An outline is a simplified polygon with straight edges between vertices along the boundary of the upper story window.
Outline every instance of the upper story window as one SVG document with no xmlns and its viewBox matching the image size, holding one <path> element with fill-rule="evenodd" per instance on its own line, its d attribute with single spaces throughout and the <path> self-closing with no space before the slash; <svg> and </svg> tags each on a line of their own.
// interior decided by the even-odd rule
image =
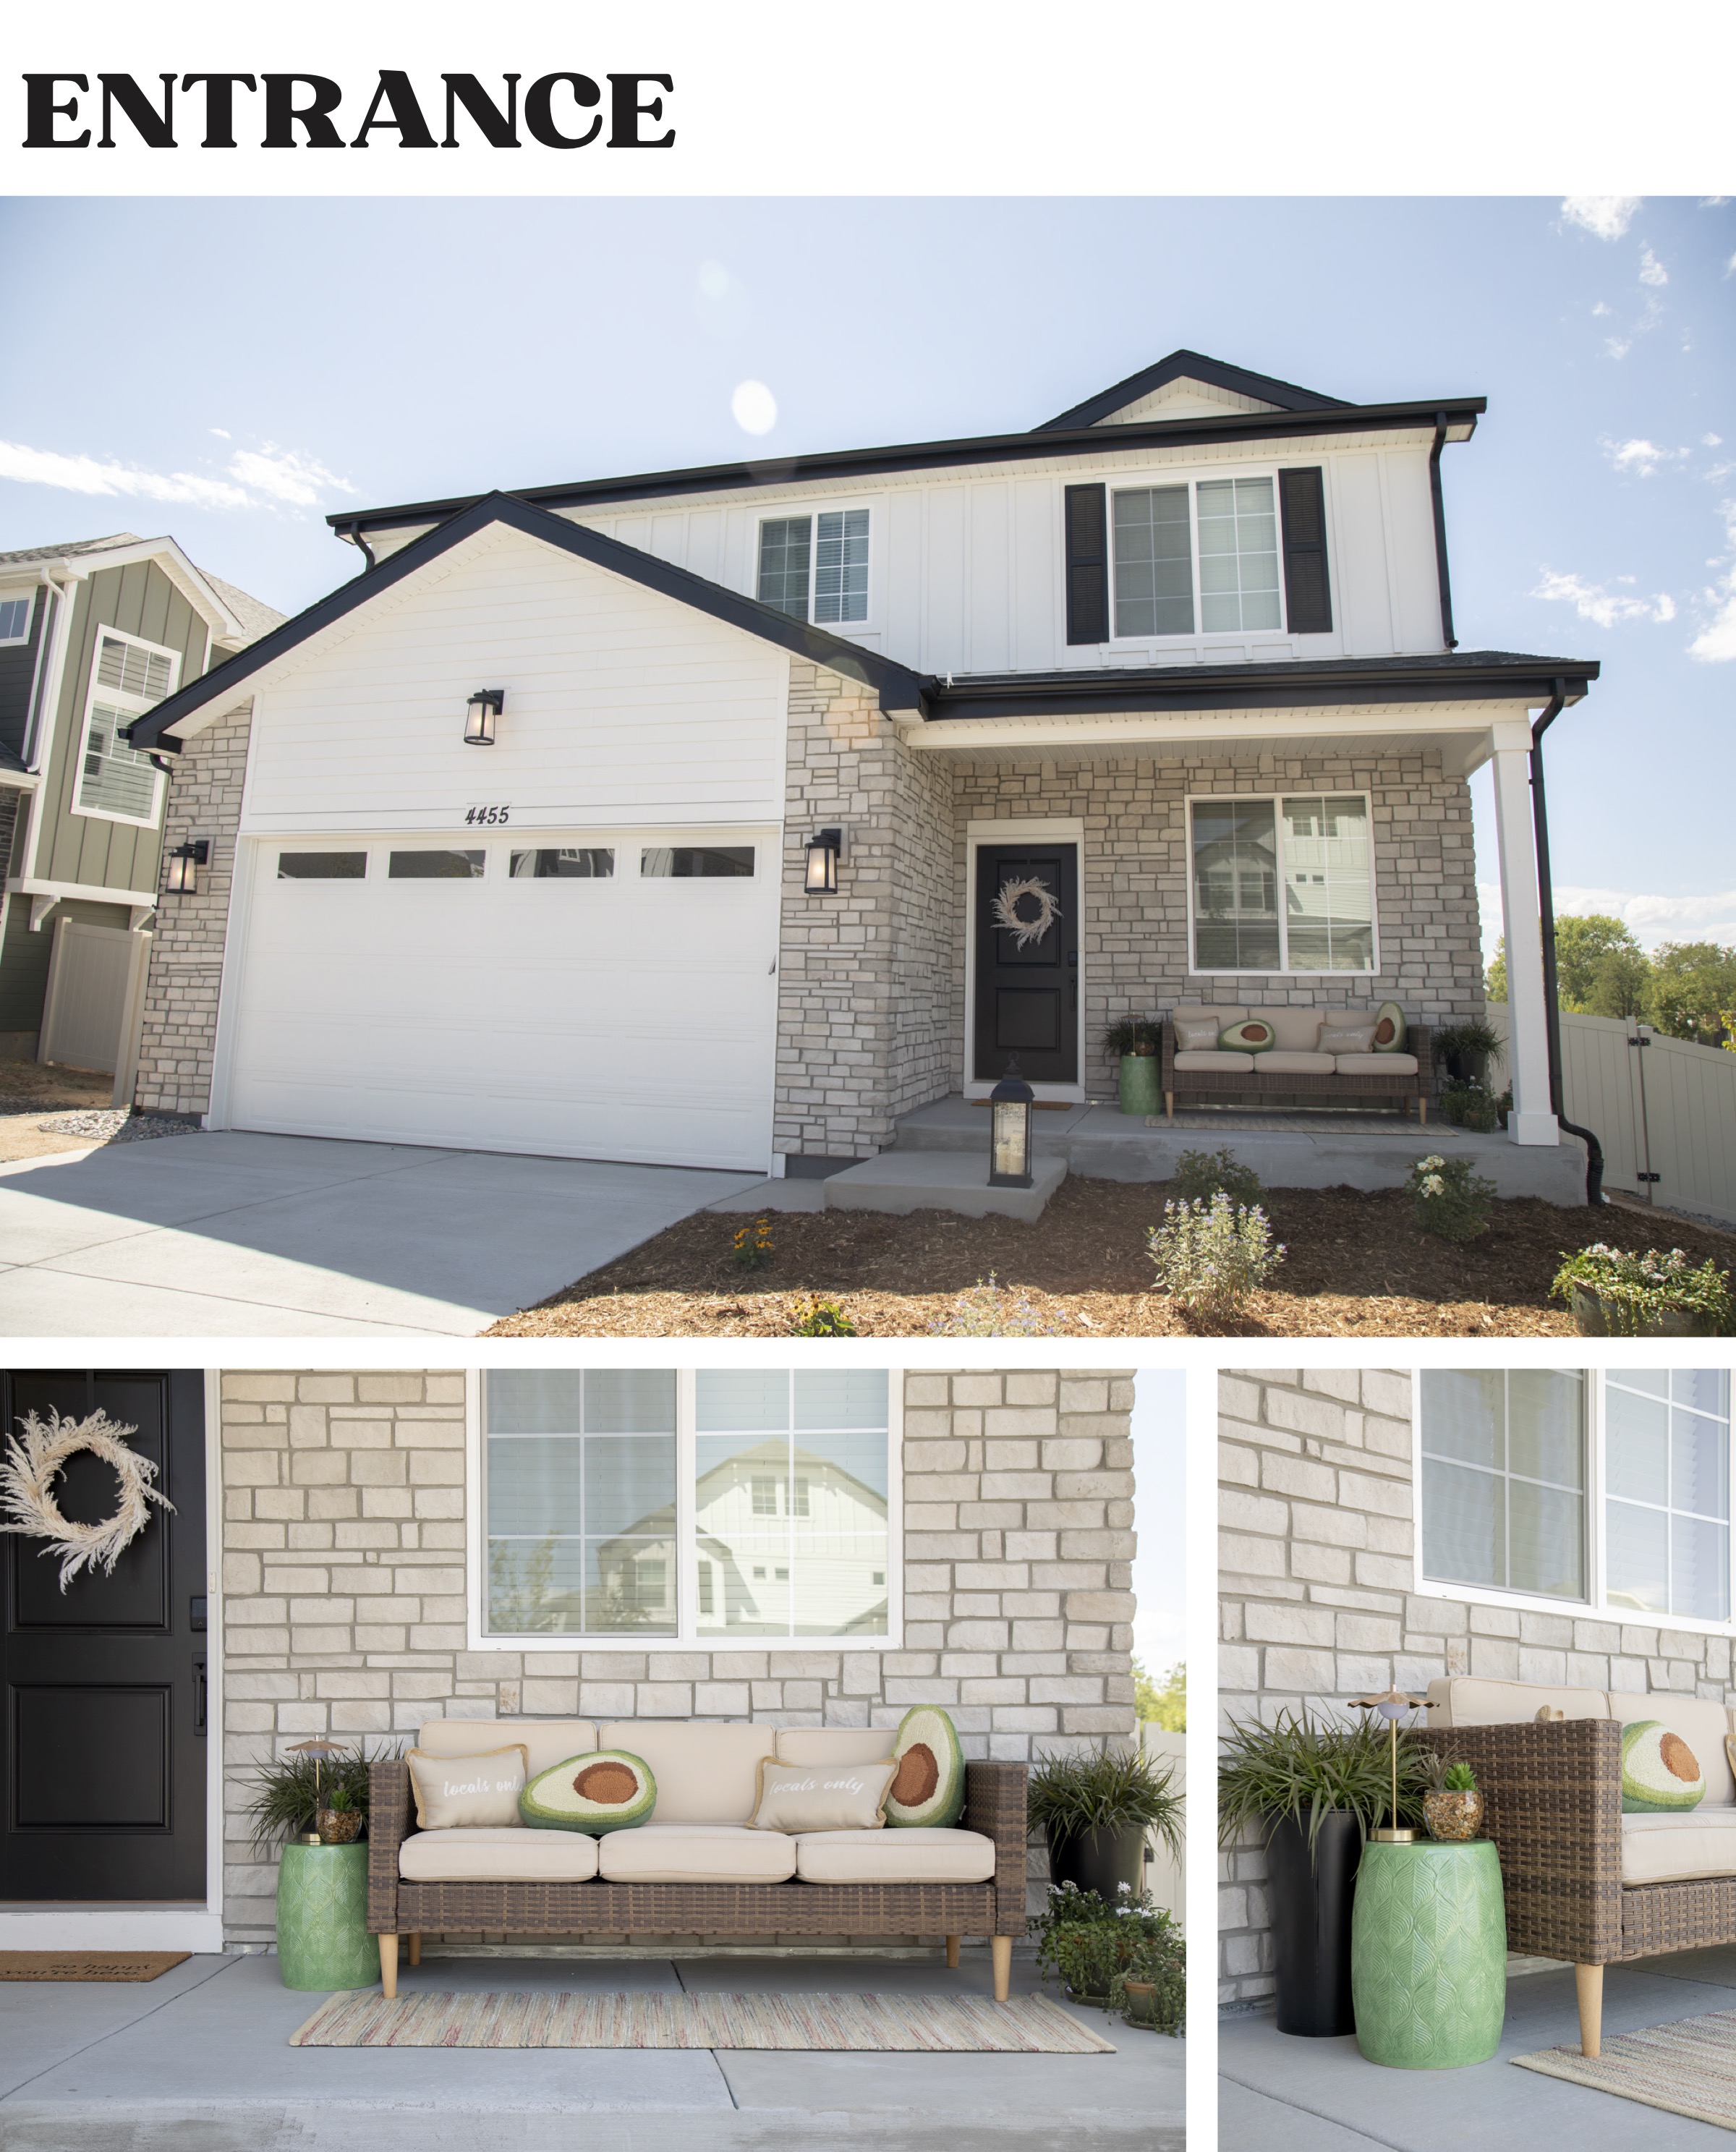
<svg viewBox="0 0 1736 2152">
<path fill-rule="evenodd" d="M 1193 969 L 1198 972 L 1370 972 L 1375 967 L 1373 862 L 1367 794 L 1203 797 L 1190 800 Z"/>
<path fill-rule="evenodd" d="M 155 820 L 160 790 L 160 774 L 147 756 L 136 752 L 120 736 L 121 728 L 174 692 L 181 663 L 178 653 L 108 627 L 100 630 L 85 714 L 82 762 L 74 810 L 81 814 L 147 825 Z"/>
<path fill-rule="evenodd" d="M 20 643 L 28 641 L 33 601 L 28 596 L 0 600 L 0 645 Z"/>
<path fill-rule="evenodd" d="M 1420 1573 L 1428 1581 L 1477 1586 L 1525 1598 L 1580 1603 L 1617 1614 L 1723 1625 L 1731 1622 L 1730 1377 L 1727 1369 L 1424 1371 L 1419 1384 Z"/>
<path fill-rule="evenodd" d="M 824 625 L 863 622 L 868 617 L 870 510 L 851 509 L 808 515 L 768 520 L 761 523 L 757 593 L 760 601 L 794 617 Z"/>
</svg>

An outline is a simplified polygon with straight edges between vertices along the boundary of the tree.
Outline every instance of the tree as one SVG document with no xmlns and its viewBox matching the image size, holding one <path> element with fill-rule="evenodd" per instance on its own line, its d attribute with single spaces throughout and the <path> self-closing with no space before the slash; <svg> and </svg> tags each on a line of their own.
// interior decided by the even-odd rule
<svg viewBox="0 0 1736 2152">
<path fill-rule="evenodd" d="M 1707 942 L 1662 944 L 1654 955 L 1646 1014 L 1658 1030 L 1668 1035 L 1711 1046 L 1723 1045 L 1728 1033 L 1728 1013 L 1736 999 L 1736 949 Z"/>
<path fill-rule="evenodd" d="M 1634 935 L 1622 921 L 1608 915 L 1560 916 L 1556 922 L 1556 973 L 1560 1005 L 1565 1013 L 1593 1013 L 1592 1000 L 1600 966 L 1618 954 L 1644 968 L 1647 962 Z"/>
<path fill-rule="evenodd" d="M 1186 1720 L 1185 1662 L 1175 1663 L 1161 1679 L 1161 1686 L 1149 1675 L 1137 1659 L 1133 1667 L 1135 1691 L 1135 1709 L 1138 1718 L 1156 1723 L 1163 1730 L 1185 1733 Z"/>
<path fill-rule="evenodd" d="M 1485 1000 L 1490 1002 L 1505 1004 L 1508 995 L 1505 936 L 1498 939 L 1495 953 L 1488 966 L 1485 976 Z"/>
<path fill-rule="evenodd" d="M 1651 962 L 1642 952 L 1612 948 L 1598 961 L 1592 969 L 1586 1010 L 1594 1015 L 1630 1019 L 1643 1015 L 1655 976 Z"/>
</svg>

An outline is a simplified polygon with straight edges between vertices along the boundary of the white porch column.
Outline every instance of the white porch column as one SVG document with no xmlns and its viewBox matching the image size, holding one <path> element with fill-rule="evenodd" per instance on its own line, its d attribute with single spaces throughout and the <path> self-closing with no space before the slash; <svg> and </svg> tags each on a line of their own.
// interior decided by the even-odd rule
<svg viewBox="0 0 1736 2152">
<path fill-rule="evenodd" d="M 1554 1145 L 1560 1140 L 1556 1119 L 1551 1108 L 1540 901 L 1532 817 L 1528 748 L 1497 746 L 1492 758 L 1508 982 L 1509 1063 L 1513 1094 L 1508 1134 L 1520 1145 Z"/>
</svg>

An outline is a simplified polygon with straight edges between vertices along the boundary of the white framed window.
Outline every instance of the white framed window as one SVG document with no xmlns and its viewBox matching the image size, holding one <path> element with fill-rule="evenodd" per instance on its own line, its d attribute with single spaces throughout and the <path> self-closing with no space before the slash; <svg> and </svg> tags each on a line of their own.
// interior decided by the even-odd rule
<svg viewBox="0 0 1736 2152">
<path fill-rule="evenodd" d="M 886 1370 L 492 1370 L 480 1375 L 474 1442 L 474 1630 L 480 1648 L 510 1637 L 518 1648 L 556 1650 L 588 1642 L 605 1649 L 630 1637 L 636 1649 L 806 1648 L 827 1640 L 859 1649 L 896 1648 L 901 1632 L 897 1373 Z"/>
<path fill-rule="evenodd" d="M 1378 968 L 1371 800 L 1366 792 L 1281 794 L 1201 794 L 1188 799 L 1190 968 L 1196 973 L 1372 973 Z"/>
<path fill-rule="evenodd" d="M 868 619 L 871 510 L 863 507 L 765 519 L 759 525 L 756 593 L 760 601 L 798 618 L 824 625 L 860 623 Z"/>
<path fill-rule="evenodd" d="M 1414 1447 L 1418 1516 L 1417 1589 L 1424 1593 L 1558 1611 L 1567 1605 L 1619 1620 L 1667 1620 L 1686 1628 L 1732 1632 L 1730 1375 L 1728 1369 L 1423 1369 L 1417 1379 Z"/>
<path fill-rule="evenodd" d="M 72 810 L 76 814 L 147 826 L 155 822 L 161 796 L 161 775 L 146 755 L 138 753 L 120 737 L 122 728 L 173 693 L 178 683 L 181 657 L 178 652 L 105 627 L 99 629 L 81 738 L 81 762 Z"/>
<path fill-rule="evenodd" d="M 26 596 L 16 597 L 0 597 L 0 646 L 20 644 L 28 641 L 33 609 L 33 598 Z"/>
<path fill-rule="evenodd" d="M 1150 485 L 1111 487 L 1113 637 L 1119 640 L 1282 631 L 1284 625 L 1277 478 L 1271 473 Z"/>
</svg>

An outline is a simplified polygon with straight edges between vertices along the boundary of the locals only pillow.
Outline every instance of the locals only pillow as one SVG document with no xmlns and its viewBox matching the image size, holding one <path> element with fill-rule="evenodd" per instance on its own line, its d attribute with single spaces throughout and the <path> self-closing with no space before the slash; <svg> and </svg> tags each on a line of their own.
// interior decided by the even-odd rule
<svg viewBox="0 0 1736 2152">
<path fill-rule="evenodd" d="M 793 1765 L 767 1759 L 760 1763 L 757 1799 L 751 1827 L 792 1833 L 882 1828 L 886 1821 L 886 1799 L 898 1765 L 890 1758 L 881 1764 L 825 1766 Z"/>
<path fill-rule="evenodd" d="M 528 1754 L 523 1744 L 515 1744 L 467 1758 L 436 1756 L 413 1747 L 406 1755 L 416 1803 L 418 1828 L 424 1830 L 456 1828 L 491 1828 L 513 1825 L 519 1821 L 519 1799 L 527 1776 Z"/>
<path fill-rule="evenodd" d="M 1370 1018 L 1364 1022 L 1328 1019 L 1323 1025 L 1320 1034 L 1317 1050 L 1327 1054 L 1366 1054 L 1374 1050 L 1377 1029 L 1376 1020 Z"/>
<path fill-rule="evenodd" d="M 1671 1813 L 1691 1810 L 1698 1805 L 1706 1793 L 1703 1771 L 1689 1743 L 1657 1721 L 1624 1723 L 1622 1734 L 1622 1807 L 1624 1813 Z"/>
<path fill-rule="evenodd" d="M 1216 1050 L 1220 1027 L 1215 1018 L 1177 1018 L 1174 1021 L 1178 1050 L 1187 1052 Z"/>
<path fill-rule="evenodd" d="M 569 1758 L 542 1772 L 525 1786 L 518 1803 L 518 1817 L 529 1827 L 568 1830 L 597 1836 L 648 1823 L 654 1810 L 657 1794 L 655 1779 L 642 1759 L 625 1751 L 595 1751 Z"/>
</svg>

